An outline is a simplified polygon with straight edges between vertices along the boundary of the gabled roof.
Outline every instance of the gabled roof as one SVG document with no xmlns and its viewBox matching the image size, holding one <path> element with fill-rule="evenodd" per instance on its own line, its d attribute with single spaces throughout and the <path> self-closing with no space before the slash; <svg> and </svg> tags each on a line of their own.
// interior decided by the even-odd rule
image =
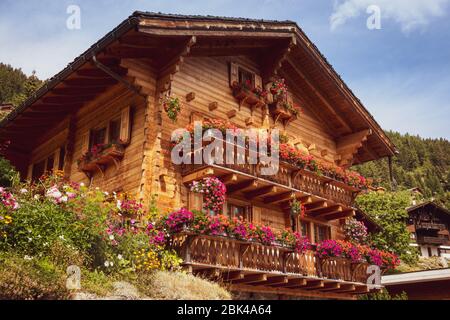
<svg viewBox="0 0 450 320">
<path fill-rule="evenodd" d="M 427 202 L 420 203 L 420 204 L 409 207 L 406 209 L 408 213 L 410 213 L 422 208 L 429 207 L 430 207 L 437 212 L 448 215 L 450 219 L 450 211 L 447 209 L 439 205 L 432 201 L 425 201 Z"/>
<path fill-rule="evenodd" d="M 49 126 L 82 107 L 86 103 L 119 82 L 92 64 L 93 57 L 122 77 L 126 77 L 127 71 L 121 64 L 122 58 L 138 58 L 147 60 L 160 70 L 166 67 L 169 62 L 195 38 L 195 42 L 189 49 L 191 56 L 246 55 L 253 55 L 264 69 L 264 74 L 271 74 L 276 71 L 287 80 L 310 106 L 314 106 L 311 111 L 321 120 L 331 136 L 335 138 L 338 145 L 343 144 L 346 149 L 350 142 L 357 162 L 364 162 L 396 154 L 396 148 L 360 101 L 346 85 L 328 62 L 295 22 L 206 16 L 179 15 L 143 12 L 136 12 L 77 58 L 48 82 L 22 105 L 7 116 L 0 124 L 0 134 L 3 139 L 21 140 L 22 148 L 21 153 L 30 148 L 34 140 L 29 137 L 41 135 Z"/>
</svg>

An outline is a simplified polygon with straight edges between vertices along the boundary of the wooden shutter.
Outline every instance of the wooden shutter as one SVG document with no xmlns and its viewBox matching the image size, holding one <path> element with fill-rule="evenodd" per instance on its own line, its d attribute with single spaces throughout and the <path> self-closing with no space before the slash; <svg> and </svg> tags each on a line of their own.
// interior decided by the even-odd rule
<svg viewBox="0 0 450 320">
<path fill-rule="evenodd" d="M 200 194 L 192 192 L 190 192 L 189 195 L 189 201 L 188 206 L 190 211 L 194 210 L 201 211 L 202 211 L 203 207 L 203 196 Z"/>
<path fill-rule="evenodd" d="M 253 206 L 252 209 L 252 217 L 253 223 L 257 224 L 261 224 L 261 208 L 256 206 Z"/>
<path fill-rule="evenodd" d="M 31 164 L 28 166 L 27 173 L 27 181 L 30 182 L 32 181 L 33 168 L 33 164 Z"/>
<path fill-rule="evenodd" d="M 262 79 L 260 75 L 255 74 L 254 77 L 254 82 L 255 88 L 259 88 L 263 89 Z"/>
<path fill-rule="evenodd" d="M 83 154 L 89 151 L 90 130 L 89 130 L 83 134 L 81 138 L 81 150 L 82 154 Z"/>
<path fill-rule="evenodd" d="M 123 143 L 127 144 L 130 142 L 131 128 L 131 124 L 130 126 L 131 120 L 131 107 L 129 106 L 125 108 L 124 108 L 121 113 L 121 120 L 120 135 L 120 139 Z"/>
<path fill-rule="evenodd" d="M 237 64 L 232 62 L 230 64 L 230 86 L 233 86 L 233 83 L 237 82 L 238 84 L 239 82 L 239 68 Z"/>
<path fill-rule="evenodd" d="M 59 169 L 60 161 L 61 161 L 60 156 L 61 152 L 61 148 L 57 148 L 55 152 L 54 151 L 54 156 L 53 171 L 55 171 Z"/>
</svg>

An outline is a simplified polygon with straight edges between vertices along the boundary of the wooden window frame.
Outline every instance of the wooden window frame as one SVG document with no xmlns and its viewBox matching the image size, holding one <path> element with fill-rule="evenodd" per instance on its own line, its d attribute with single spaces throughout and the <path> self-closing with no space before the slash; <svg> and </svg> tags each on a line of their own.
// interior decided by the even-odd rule
<svg viewBox="0 0 450 320">
<path fill-rule="evenodd" d="M 261 75 L 238 63 L 232 62 L 230 62 L 230 72 L 229 77 L 230 85 L 232 88 L 235 82 L 236 82 L 241 85 L 240 72 L 242 71 L 250 74 L 251 76 L 252 87 L 254 88 L 258 87 L 262 89 L 263 89 L 263 84 Z"/>
<path fill-rule="evenodd" d="M 314 223 L 314 243 L 318 243 L 325 240 L 331 239 L 331 228 L 329 225 L 317 223 Z M 325 239 L 319 239 L 319 228 L 326 228 L 327 232 L 326 237 Z"/>
<path fill-rule="evenodd" d="M 64 156 L 65 154 L 65 145 L 62 145 L 54 150 L 53 152 L 48 154 L 44 157 L 38 158 L 39 159 L 34 161 L 28 166 L 27 179 L 29 182 L 33 181 L 33 175 L 35 168 L 36 165 L 41 163 L 42 161 L 43 163 L 43 167 L 44 169 L 43 174 L 47 173 L 48 172 L 58 170 L 61 168 L 61 163 L 63 169 L 64 167 L 65 155 L 61 162 L 61 157 L 62 149 L 64 149 Z M 51 168 L 48 168 L 48 162 L 52 157 L 53 159 L 53 164 Z"/>
<path fill-rule="evenodd" d="M 226 217 L 227 215 L 230 219 L 234 218 L 229 211 L 229 206 L 232 206 L 244 208 L 244 217 L 243 215 L 244 220 L 248 222 L 252 222 L 253 220 L 253 206 L 250 204 L 246 202 L 233 199 L 227 199 L 224 206 Z M 235 217 L 238 218 L 240 217 Z"/>
</svg>

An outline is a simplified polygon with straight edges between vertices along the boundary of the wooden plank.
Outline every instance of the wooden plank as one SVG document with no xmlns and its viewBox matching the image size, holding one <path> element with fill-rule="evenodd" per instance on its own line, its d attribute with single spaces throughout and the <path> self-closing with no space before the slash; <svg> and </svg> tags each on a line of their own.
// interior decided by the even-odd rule
<svg viewBox="0 0 450 320">
<path fill-rule="evenodd" d="M 327 201 L 321 200 L 320 200 L 312 203 L 310 203 L 305 205 L 305 208 L 308 213 L 311 212 L 325 208 L 329 207 Z"/>
<path fill-rule="evenodd" d="M 320 288 L 321 291 L 335 291 L 339 289 L 340 289 L 340 283 L 336 282 L 329 282 L 324 284 L 323 288 Z"/>
<path fill-rule="evenodd" d="M 343 207 L 340 205 L 334 205 L 332 206 L 328 206 L 324 208 L 318 209 L 311 212 L 311 210 L 308 210 L 307 213 L 312 215 L 315 217 L 321 217 L 332 214 L 338 213 L 343 211 Z"/>
<path fill-rule="evenodd" d="M 275 285 L 284 284 L 288 283 L 288 277 L 286 276 L 274 276 L 269 278 L 265 281 L 257 282 L 252 283 L 252 285 L 259 285 L 270 286 Z"/>
<path fill-rule="evenodd" d="M 349 210 L 344 210 L 344 211 L 329 215 L 325 216 L 324 219 L 328 221 L 340 219 L 351 217 L 355 216 L 355 211 L 352 209 L 347 209 Z"/>
</svg>

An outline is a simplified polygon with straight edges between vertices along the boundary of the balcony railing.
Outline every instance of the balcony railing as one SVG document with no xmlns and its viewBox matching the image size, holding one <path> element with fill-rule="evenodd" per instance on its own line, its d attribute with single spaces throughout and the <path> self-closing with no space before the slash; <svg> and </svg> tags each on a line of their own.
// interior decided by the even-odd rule
<svg viewBox="0 0 450 320">
<path fill-rule="evenodd" d="M 279 246 L 267 246 L 259 243 L 247 242 L 227 237 L 187 234 L 180 234 L 174 238 L 173 246 L 184 260 L 184 265 L 194 271 L 208 272 L 232 284 L 255 285 L 307 290 L 331 291 L 342 293 L 356 294 L 369 292 L 367 285 L 367 263 L 352 263 L 349 259 L 337 258 L 319 259 L 312 250 L 302 254 L 296 253 L 290 248 Z"/>
<path fill-rule="evenodd" d="M 245 163 L 246 164 L 214 164 L 213 166 L 222 168 L 238 172 L 264 180 L 268 182 L 272 182 L 283 186 L 333 201 L 333 202 L 342 204 L 351 208 L 356 195 L 360 190 L 354 187 L 333 179 L 324 176 L 320 176 L 313 172 L 306 170 L 300 169 L 285 162 L 280 162 L 278 172 L 274 175 L 263 175 L 261 171 L 262 169 L 261 165 Z M 193 172 L 198 171 L 209 165 L 204 164 L 184 164 L 182 170 L 182 175 L 187 175 Z"/>
<path fill-rule="evenodd" d="M 440 245 L 445 244 L 449 242 L 449 238 L 445 236 L 434 236 L 436 237 L 430 236 L 422 236 L 417 238 L 417 242 L 419 243 L 430 244 L 435 244 Z"/>
<path fill-rule="evenodd" d="M 430 222 L 420 222 L 416 224 L 416 230 L 424 229 L 429 230 L 445 230 L 446 228 L 445 224 L 442 224 Z"/>
</svg>

